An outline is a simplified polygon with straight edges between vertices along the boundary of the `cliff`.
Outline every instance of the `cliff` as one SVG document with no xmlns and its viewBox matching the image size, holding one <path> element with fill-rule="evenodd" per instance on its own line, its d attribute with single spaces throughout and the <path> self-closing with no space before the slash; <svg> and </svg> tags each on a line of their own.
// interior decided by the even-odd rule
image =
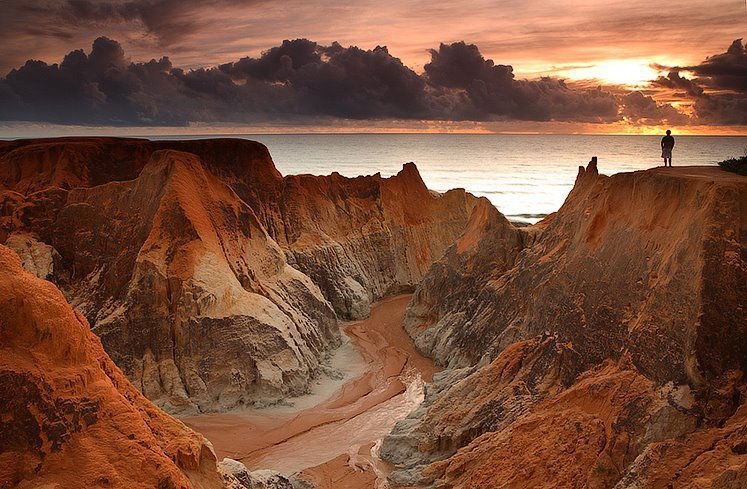
<svg viewBox="0 0 747 489">
<path fill-rule="evenodd" d="M 99 138 L 68 138 L 59 140 L 17 141 L 0 146 L 0 239 L 19 253 L 27 269 L 57 284 L 72 304 L 83 312 L 115 362 L 147 397 L 172 412 L 189 412 L 226 409 L 241 404 L 272 401 L 306 392 L 311 378 L 318 373 L 328 351 L 339 343 L 338 318 L 367 316 L 371 302 L 387 294 L 413 288 L 431 264 L 462 231 L 474 200 L 461 189 L 441 195 L 428 191 L 413 164 L 389 179 L 379 175 L 349 179 L 336 174 L 325 177 L 279 175 L 264 145 L 242 140 L 163 141 Z"/>
<path fill-rule="evenodd" d="M 153 405 L 133 387 L 105 353 L 98 338 L 91 332 L 85 318 L 70 307 L 55 286 L 24 271 L 18 258 L 10 249 L 0 245 L 0 487 L 29 487 L 206 488 L 224 487 L 217 470 L 215 456 L 206 440 Z"/>
<path fill-rule="evenodd" d="M 386 296 L 413 290 L 431 265 L 463 231 L 475 199 L 460 188 L 438 195 L 428 190 L 413 163 L 407 163 L 399 173 L 389 178 L 383 178 L 379 175 L 349 179 L 334 173 L 327 177 L 305 175 L 285 177 L 279 201 L 283 221 L 274 228 L 284 228 L 286 234 L 278 238 L 278 243 L 287 249 L 292 263 L 318 284 L 337 312 L 345 319 L 357 319 L 368 316 L 371 302 Z"/>
<path fill-rule="evenodd" d="M 405 325 L 419 347 L 449 368 L 429 388 L 424 405 L 397 426 L 383 444 L 382 456 L 397 465 L 391 479 L 400 484 L 420 483 L 435 487 L 702 487 L 741 487 L 747 479 L 747 409 L 745 405 L 747 361 L 747 179 L 709 168 L 658 169 L 603 177 L 592 164 L 580 169 L 576 184 L 559 211 L 535 227 L 516 229 L 485 202 L 476 212 L 462 238 L 428 271 L 409 308 Z"/>
</svg>

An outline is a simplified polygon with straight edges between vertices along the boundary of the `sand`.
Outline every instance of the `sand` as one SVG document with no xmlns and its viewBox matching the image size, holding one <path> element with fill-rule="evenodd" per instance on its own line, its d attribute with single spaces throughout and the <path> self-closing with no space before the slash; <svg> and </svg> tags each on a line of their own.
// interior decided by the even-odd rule
<svg viewBox="0 0 747 489">
<path fill-rule="evenodd" d="M 384 473 L 386 468 L 371 452 L 371 447 L 388 432 L 397 420 L 405 416 L 421 402 L 423 394 L 423 382 L 429 382 L 436 370 L 432 361 L 417 352 L 410 338 L 402 328 L 402 321 L 410 296 L 404 295 L 384 300 L 374 305 L 369 319 L 344 324 L 343 330 L 364 361 L 362 373 L 354 353 L 343 349 L 343 355 L 336 355 L 336 367 L 345 369 L 340 360 L 350 360 L 353 364 L 347 372 L 361 372 L 345 382 L 324 399 L 334 381 L 326 382 L 293 406 L 281 406 L 222 414 L 215 414 L 183 418 L 187 425 L 204 434 L 214 445 L 218 458 L 228 457 L 242 461 L 250 470 L 273 469 L 289 474 L 303 471 L 302 477 L 315 481 L 321 488 L 330 483 L 335 487 L 375 487 L 376 472 Z"/>
</svg>

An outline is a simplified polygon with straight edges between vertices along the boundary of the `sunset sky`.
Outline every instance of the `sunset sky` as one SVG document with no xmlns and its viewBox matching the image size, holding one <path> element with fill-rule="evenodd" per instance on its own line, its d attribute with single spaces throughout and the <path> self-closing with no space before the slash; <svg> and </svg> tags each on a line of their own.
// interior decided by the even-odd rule
<svg viewBox="0 0 747 489">
<path fill-rule="evenodd" d="M 700 0 L 657 2 L 638 0 L 461 0 L 442 2 L 420 0 L 339 2 L 236 0 L 20 1 L 3 1 L 0 33 L 0 131 L 11 132 L 13 127 L 54 125 L 183 128 L 237 128 L 322 131 L 373 130 L 377 131 L 652 132 L 673 124 L 684 132 L 744 134 L 747 123 L 747 53 L 740 41 L 747 30 L 747 11 L 744 0 Z M 74 50 L 82 50 L 57 67 Z"/>
</svg>

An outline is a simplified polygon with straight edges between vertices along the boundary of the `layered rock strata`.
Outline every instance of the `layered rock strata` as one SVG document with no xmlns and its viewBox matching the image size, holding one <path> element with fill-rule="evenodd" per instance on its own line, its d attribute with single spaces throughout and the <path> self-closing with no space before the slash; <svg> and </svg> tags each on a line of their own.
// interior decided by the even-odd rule
<svg viewBox="0 0 747 489">
<path fill-rule="evenodd" d="M 413 288 L 431 264 L 462 231 L 475 200 L 461 189 L 441 195 L 428 192 L 414 165 L 408 164 L 398 175 L 385 179 L 379 175 L 349 179 L 336 174 L 325 177 L 279 175 L 264 145 L 245 140 L 151 141 L 98 138 L 64 139 L 0 143 L 0 236 L 0 240 L 17 251 L 30 271 L 59 285 L 69 300 L 88 318 L 110 355 L 144 394 L 171 412 L 218 410 L 246 403 L 268 402 L 305 392 L 329 350 L 339 344 L 338 319 L 368 315 L 371 302 L 387 294 Z"/>
<path fill-rule="evenodd" d="M 275 229 L 282 227 L 286 234 L 275 239 L 288 251 L 290 261 L 317 283 L 340 316 L 347 319 L 359 319 L 367 316 L 372 302 L 389 295 L 412 291 L 435 260 L 439 259 L 464 229 L 476 199 L 459 188 L 440 195 L 428 190 L 413 163 L 407 163 L 397 175 L 383 179 L 380 174 L 350 179 L 335 173 L 326 177 L 305 175 L 285 177 L 279 200 L 283 224 L 274 224 Z"/>
<path fill-rule="evenodd" d="M 223 488 L 212 448 L 204 438 L 156 407 L 137 391 L 105 353 L 98 338 L 92 333 L 85 318 L 70 307 L 55 286 L 23 270 L 20 259 L 8 247 L 0 246 L 0 487 L 38 487 L 63 488 L 103 487 L 130 488 Z"/>
<path fill-rule="evenodd" d="M 580 170 L 576 185 L 559 211 L 537 226 L 517 230 L 487 204 L 475 213 L 464 235 L 428 273 L 413 297 L 405 322 L 417 345 L 450 369 L 439 375 L 427 394 L 425 404 L 397 426 L 382 446 L 381 455 L 398 466 L 390 478 L 401 485 L 416 483 L 430 487 L 742 487 L 747 479 L 747 388 L 744 375 L 747 370 L 747 180 L 712 168 L 659 169 L 604 177 L 591 165 Z"/>
</svg>

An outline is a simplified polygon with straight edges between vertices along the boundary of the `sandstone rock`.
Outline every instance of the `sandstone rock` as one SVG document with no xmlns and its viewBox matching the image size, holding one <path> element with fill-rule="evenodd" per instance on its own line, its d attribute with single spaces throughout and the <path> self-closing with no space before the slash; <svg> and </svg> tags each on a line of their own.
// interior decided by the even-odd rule
<svg viewBox="0 0 747 489">
<path fill-rule="evenodd" d="M 292 477 L 288 477 L 272 470 L 259 470 L 251 472 L 240 462 L 226 458 L 218 464 L 218 469 L 227 485 L 231 489 L 312 489 L 311 485 L 305 482 Z"/>
<path fill-rule="evenodd" d="M 73 489 L 105 486 L 116 488 L 218 488 L 223 486 L 217 471 L 214 453 L 207 440 L 153 405 L 133 387 L 104 351 L 99 340 L 90 330 L 85 318 L 70 307 L 55 286 L 24 271 L 18 257 L 8 248 L 0 245 L 0 487 L 61 487 Z"/>
<path fill-rule="evenodd" d="M 668 174 L 659 170 L 604 176 L 591 169 L 582 173 L 562 208 L 540 230 L 535 244 L 525 249 L 499 239 L 514 232 L 501 216 L 487 233 L 471 227 L 465 235 L 478 234 L 481 245 L 452 250 L 432 268 L 417 291 L 406 325 L 417 339 L 453 316 L 461 313 L 471 323 L 461 328 L 448 327 L 437 336 L 444 346 L 429 352 L 455 366 L 474 364 L 486 353 L 493 358 L 508 345 L 544 332 L 558 330 L 591 364 L 605 359 L 613 344 L 620 353 L 629 349 L 637 366 L 660 382 L 697 382 L 726 370 L 725 365 L 746 367 L 747 347 L 734 339 L 743 337 L 746 293 L 744 257 L 745 225 L 742 220 L 746 182 L 723 177 L 717 168 L 692 170 L 693 176 L 684 168 Z M 468 281 L 455 290 L 442 285 L 454 282 L 446 274 L 465 274 Z M 434 305 L 450 299 L 447 295 L 462 297 L 460 304 L 438 311 Z M 482 269 L 470 270 L 470 263 L 490 263 Z"/>
<path fill-rule="evenodd" d="M 738 487 L 744 476 L 747 458 L 737 453 L 744 428 L 745 377 L 747 370 L 747 219 L 747 180 L 710 168 L 659 169 L 605 177 L 592 165 L 581 172 L 562 209 L 539 225 L 517 231 L 496 212 L 474 215 L 463 237 L 430 270 L 416 292 L 405 323 L 418 346 L 448 367 L 463 367 L 462 373 L 436 387 L 421 408 L 396 426 L 381 448 L 383 457 L 399 464 L 391 479 L 400 484 L 424 483 L 434 487 L 667 487 L 685 474 L 682 487 L 705 487 L 705 480 L 718 487 Z M 689 464 L 697 457 L 703 472 L 696 476 Z M 695 445 L 687 454 L 683 439 Z"/>
<path fill-rule="evenodd" d="M 41 242 L 34 238 L 34 236 L 21 234 L 12 234 L 6 241 L 5 245 L 14 250 L 22 262 L 24 269 L 42 279 L 47 279 L 53 275 L 55 262 L 62 259 L 52 246 Z"/>
<path fill-rule="evenodd" d="M 464 233 L 453 246 L 449 248 L 444 257 L 433 265 L 417 289 L 406 315 L 404 327 L 414 339 L 418 348 L 434 358 L 442 365 L 465 366 L 477 361 L 479 357 L 458 346 L 465 329 L 469 329 L 472 322 L 481 320 L 480 315 L 485 313 L 477 307 L 492 307 L 492 300 L 483 296 L 490 291 L 489 287 L 475 288 L 476 284 L 491 284 L 513 267 L 521 251 L 531 243 L 537 232 L 536 228 L 516 228 L 486 199 L 482 198 L 475 207 Z"/>
<path fill-rule="evenodd" d="M 253 212 L 229 187 L 204 169 L 195 155 L 167 150 L 155 153 L 136 180 L 70 191 L 66 206 L 58 216 L 54 243 L 63 256 L 71 256 L 73 273 L 86 278 L 75 285 L 74 302 L 94 320 L 94 329 L 113 358 L 148 397 L 173 411 L 190 409 L 193 404 L 204 410 L 229 407 L 259 398 L 270 399 L 303 393 L 325 351 L 339 342 L 334 312 L 310 279 L 287 264 L 283 252 L 266 233 Z M 76 244 L 91 239 L 91 245 L 82 251 Z"/>
<path fill-rule="evenodd" d="M 737 412 L 721 427 L 713 427 L 698 431 L 683 437 L 666 440 L 648 445 L 641 455 L 627 469 L 626 473 L 615 486 L 615 489 L 635 489 L 653 487 L 709 487 L 715 489 L 734 489 L 747 487 L 747 407 L 743 404 Z"/>
<path fill-rule="evenodd" d="M 325 177 L 305 175 L 285 177 L 280 198 L 283 223 L 274 225 L 285 229 L 285 235 L 278 237 L 278 243 L 288 251 L 292 263 L 318 284 L 337 312 L 344 318 L 359 319 L 368 315 L 371 303 L 385 296 L 413 290 L 430 266 L 462 232 L 475 201 L 472 196 L 459 189 L 440 194 L 429 192 L 413 163 L 409 163 L 394 177 L 383 178 L 378 174 L 370 177 L 346 178 L 336 174 Z"/>
<path fill-rule="evenodd" d="M 328 352 L 339 343 L 338 315 L 347 318 L 367 316 L 371 302 L 391 293 L 413 289 L 430 265 L 462 231 L 475 200 L 461 189 L 441 195 L 429 192 L 412 163 L 394 177 L 280 176 L 264 146 L 246 140 L 160 141 L 104 138 L 66 138 L 58 140 L 17 141 L 0 145 L 0 240 L 23 234 L 60 259 L 49 276 L 90 321 L 110 355 L 140 390 L 162 407 L 173 412 L 220 410 L 247 403 L 268 403 L 305 392 Z"/>
</svg>

